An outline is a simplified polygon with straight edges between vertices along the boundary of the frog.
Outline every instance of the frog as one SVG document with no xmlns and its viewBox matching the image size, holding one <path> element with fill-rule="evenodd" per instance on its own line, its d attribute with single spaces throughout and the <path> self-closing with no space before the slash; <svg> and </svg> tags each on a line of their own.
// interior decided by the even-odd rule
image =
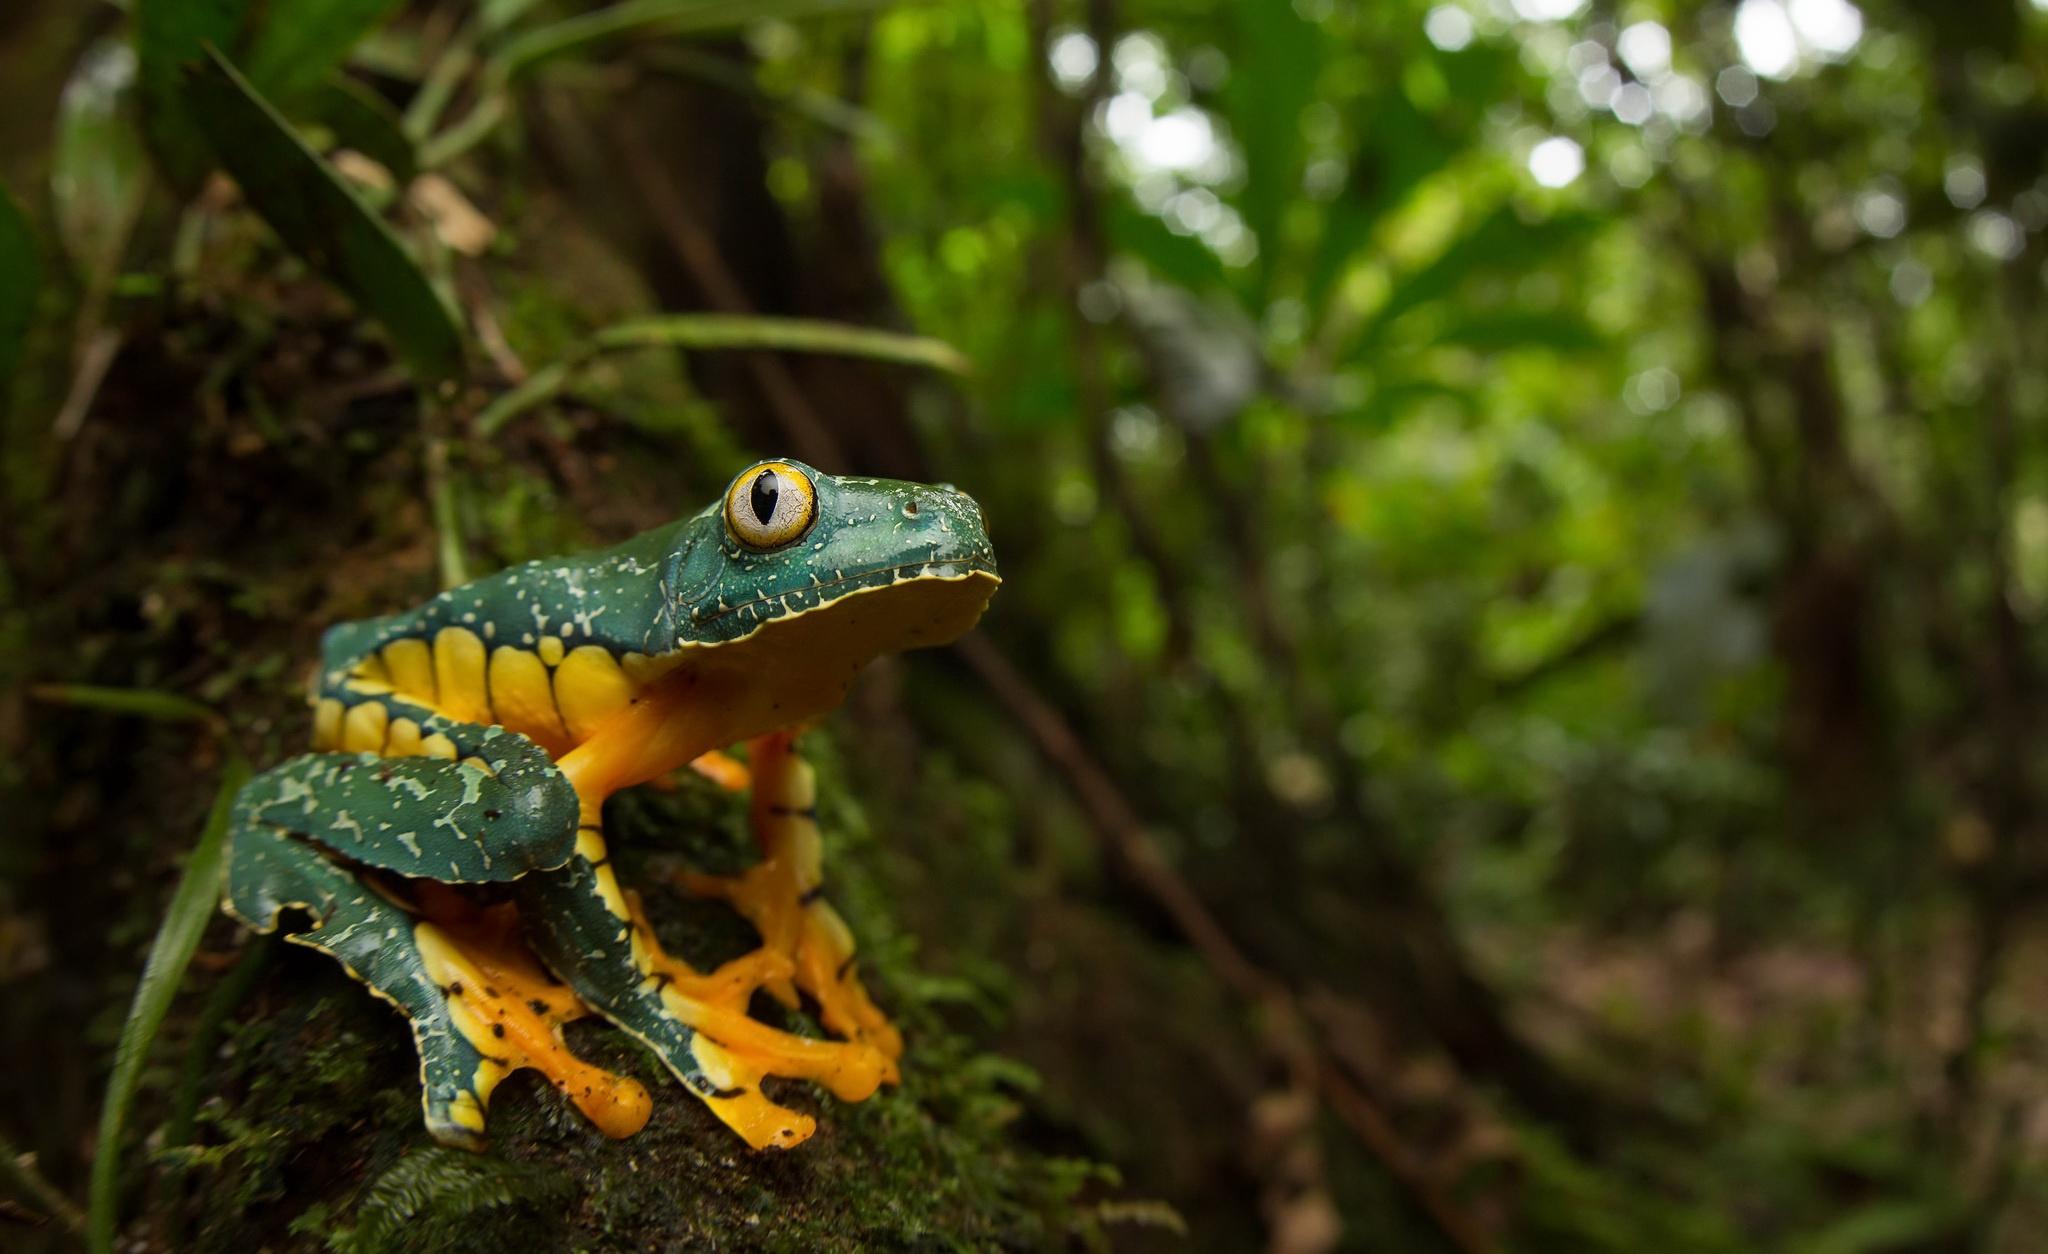
<svg viewBox="0 0 2048 1254">
<path fill-rule="evenodd" d="M 483 1150 L 492 1090 L 515 1070 L 537 1070 L 603 1134 L 623 1140 L 647 1124 L 653 1099 L 641 1081 L 586 1062 L 567 1046 L 566 1024 L 595 1015 L 635 1038 L 754 1151 L 793 1149 L 815 1134 L 817 1120 L 764 1094 L 764 1079 L 808 1081 L 851 1103 L 899 1081 L 904 1038 L 863 987 L 850 928 L 826 899 L 815 778 L 796 738 L 842 702 L 857 672 L 881 655 L 947 644 L 974 628 L 1001 581 L 979 505 L 954 486 L 835 475 L 786 457 L 748 465 L 709 506 L 609 548 L 523 563 L 440 593 L 411 610 L 328 627 L 312 689 L 312 749 L 252 777 L 233 802 L 221 904 L 242 925 L 327 954 L 411 1023 L 426 1133 L 444 1145 Z M 604 802 L 620 790 L 670 780 L 688 767 L 742 793 L 761 858 L 739 876 L 678 875 L 683 891 L 727 902 L 759 932 L 758 948 L 707 971 L 663 950 L 638 894 L 621 885 L 605 836 Z M 795 1008 L 809 999 L 824 1037 L 775 1028 L 750 1013 L 758 993 Z"/>
</svg>

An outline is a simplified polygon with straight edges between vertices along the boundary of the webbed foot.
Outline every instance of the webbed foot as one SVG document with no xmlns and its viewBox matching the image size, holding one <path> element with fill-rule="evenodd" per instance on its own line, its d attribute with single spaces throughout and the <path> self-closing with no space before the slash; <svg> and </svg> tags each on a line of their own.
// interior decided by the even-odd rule
<svg viewBox="0 0 2048 1254">
<path fill-rule="evenodd" d="M 225 904 L 230 913 L 260 932 L 276 931 L 286 910 L 299 908 L 311 916 L 312 926 L 285 939 L 327 953 L 409 1019 L 419 1055 L 424 1122 L 432 1137 L 445 1144 L 478 1151 L 486 1145 L 486 1111 L 491 1093 L 506 1075 L 525 1066 L 540 1070 L 607 1135 L 623 1138 L 639 1130 L 650 1112 L 650 1098 L 639 1082 L 582 1062 L 561 1043 L 560 1025 L 589 1013 L 569 989 L 550 980 L 514 936 L 517 925 L 509 905 L 481 911 L 452 889 L 422 881 L 411 882 L 436 918 L 422 919 L 417 905 L 330 860 L 306 843 L 262 824 L 244 823 L 233 833 Z"/>
<path fill-rule="evenodd" d="M 808 1039 L 768 1027 L 748 1016 L 746 1005 L 756 988 L 788 983 L 796 973 L 792 959 L 766 948 L 704 973 L 661 950 L 637 898 L 619 889 L 601 832 L 588 806 L 575 857 L 567 867 L 521 881 L 518 889 L 530 936 L 545 963 L 569 982 L 585 1003 L 653 1049 L 674 1074 L 754 1148 L 791 1148 L 815 1132 L 812 1117 L 775 1104 L 760 1091 L 766 1076 L 814 1080 L 845 1101 L 865 1100 L 893 1073 L 893 1062 L 866 1042 Z"/>
<path fill-rule="evenodd" d="M 781 731 L 758 739 L 750 744 L 749 765 L 753 783 L 752 824 L 763 855 L 760 863 L 739 876 L 721 877 L 689 873 L 678 876 L 678 884 L 696 895 L 724 900 L 746 917 L 763 939 L 762 952 L 783 956 L 791 969 L 789 979 L 765 981 L 762 986 L 786 1006 L 796 1007 L 799 989 L 818 1003 L 820 1020 L 828 1030 L 851 1041 L 869 1044 L 889 1062 L 883 1082 L 896 1083 L 903 1046 L 901 1034 L 870 998 L 855 969 L 854 938 L 841 917 L 823 897 L 822 843 L 816 823 L 814 773 L 793 750 L 794 734 Z"/>
<path fill-rule="evenodd" d="M 454 909 L 435 904 L 430 919 L 415 923 L 413 937 L 425 970 L 443 994 L 450 1023 L 480 1056 L 468 1090 L 480 1117 L 494 1089 L 507 1075 L 524 1068 L 538 1071 L 605 1135 L 619 1140 L 638 1133 L 651 1115 L 651 1097 L 640 1082 L 582 1061 L 569 1050 L 562 1036 L 563 1025 L 593 1014 L 569 988 L 549 975 L 520 940 L 517 908 L 508 903 L 477 910 L 465 903 Z M 422 885 L 434 896 L 456 897 L 439 885 Z"/>
</svg>

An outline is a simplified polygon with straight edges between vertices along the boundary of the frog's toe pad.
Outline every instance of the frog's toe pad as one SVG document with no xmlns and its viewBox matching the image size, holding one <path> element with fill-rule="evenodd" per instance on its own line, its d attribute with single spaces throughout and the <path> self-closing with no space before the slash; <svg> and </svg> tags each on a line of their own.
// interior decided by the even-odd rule
<svg viewBox="0 0 2048 1254">
<path fill-rule="evenodd" d="M 763 1095 L 760 1085 L 768 1071 L 701 1035 L 692 1040 L 691 1051 L 703 1078 L 698 1094 L 715 1116 L 740 1135 L 753 1150 L 792 1149 L 810 1139 L 817 1127 L 812 1116 L 780 1106 Z"/>
<path fill-rule="evenodd" d="M 444 1145 L 473 1152 L 481 1152 L 488 1147 L 488 1138 L 485 1133 L 484 1101 L 472 1090 L 460 1089 L 452 1092 L 428 1092 L 425 1102 L 425 1126 L 434 1140 Z"/>
</svg>

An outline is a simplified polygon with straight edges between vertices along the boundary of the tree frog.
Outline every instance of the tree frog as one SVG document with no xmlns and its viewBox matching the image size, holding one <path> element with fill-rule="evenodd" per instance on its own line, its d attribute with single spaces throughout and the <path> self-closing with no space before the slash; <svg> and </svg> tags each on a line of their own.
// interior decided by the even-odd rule
<svg viewBox="0 0 2048 1254">
<path fill-rule="evenodd" d="M 829 475 L 789 459 L 747 467 L 714 505 L 607 550 L 523 564 L 438 595 L 414 610 L 330 628 L 314 695 L 312 750 L 252 779 L 234 805 L 223 906 L 246 926 L 270 933 L 294 910 L 311 922 L 286 939 L 327 953 L 410 1019 L 420 1059 L 425 1126 L 442 1143 L 481 1149 L 491 1091 L 512 1070 L 537 1068 L 607 1135 L 632 1136 L 652 1108 L 644 1086 L 578 1060 L 563 1043 L 562 1024 L 594 1012 L 633 1035 L 754 1149 L 795 1147 L 815 1132 L 815 1121 L 762 1095 L 764 1075 L 816 1080 L 842 1100 L 861 1100 L 896 1077 L 902 1039 L 861 988 L 848 929 L 824 899 L 812 775 L 792 747 L 795 731 L 840 703 L 855 672 L 879 654 L 951 642 L 975 625 L 1000 581 L 978 505 L 953 487 Z M 761 933 L 759 950 L 705 973 L 662 951 L 635 896 L 617 882 L 600 820 L 608 796 L 688 765 L 745 789 L 763 860 L 743 877 L 692 877 L 686 887 L 730 901 Z M 776 1031 L 746 1013 L 750 997 L 762 988 L 791 1006 L 808 993 L 833 1041 Z M 745 765 L 722 751 L 747 743 Z"/>
</svg>

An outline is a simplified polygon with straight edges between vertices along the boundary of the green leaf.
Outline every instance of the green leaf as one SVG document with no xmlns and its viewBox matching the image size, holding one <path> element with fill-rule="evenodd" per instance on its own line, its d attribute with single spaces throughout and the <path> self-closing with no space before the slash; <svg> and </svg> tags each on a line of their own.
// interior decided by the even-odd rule
<svg viewBox="0 0 2048 1254">
<path fill-rule="evenodd" d="M 1473 275 L 1491 269 L 1532 270 L 1548 262 L 1554 254 L 1588 236 L 1599 224 L 1591 215 L 1566 214 L 1524 223 L 1511 205 L 1503 205 L 1449 245 L 1435 259 L 1399 280 L 1384 304 L 1376 310 L 1356 341 L 1360 345 L 1372 345 L 1404 314 L 1424 304 L 1449 295 L 1461 283 Z"/>
<path fill-rule="evenodd" d="M 966 374 L 972 365 L 958 350 L 940 340 L 818 320 L 704 313 L 666 315 L 628 321 L 599 330 L 574 354 L 536 370 L 527 380 L 493 400 L 476 418 L 477 433 L 488 438 L 514 418 L 556 397 L 571 384 L 574 372 L 597 353 L 640 348 L 665 347 L 689 350 L 731 350 L 766 349 L 850 356 Z"/>
<path fill-rule="evenodd" d="M 1220 103 L 1246 159 L 1246 182 L 1236 201 L 1260 248 L 1257 274 L 1269 275 L 1281 252 L 1281 221 L 1300 189 L 1304 149 L 1302 113 L 1316 97 L 1325 43 L 1318 27 L 1297 14 L 1293 5 L 1276 0 L 1234 6 L 1238 35 L 1231 53 L 1233 68 Z M 1263 299 L 1254 299 L 1253 308 L 1262 307 Z"/>
<path fill-rule="evenodd" d="M 1876 1251 L 1927 1248 L 1938 1237 L 1954 1229 L 1956 1217 L 1952 1209 L 1924 1199 L 1882 1199 L 1848 1211 L 1814 1235 L 1795 1244 L 1799 1254 L 1869 1254 Z"/>
<path fill-rule="evenodd" d="M 715 314 L 677 314 L 630 321 L 603 329 L 592 337 L 592 343 L 603 349 L 668 346 L 686 349 L 775 349 L 852 356 L 965 374 L 972 368 L 966 358 L 950 345 L 935 339 L 818 320 Z"/>
<path fill-rule="evenodd" d="M 1448 404 L 1470 417 L 1476 417 L 1479 410 L 1478 402 L 1469 390 L 1426 379 L 1405 379 L 1380 383 L 1372 387 L 1363 405 L 1335 410 L 1332 417 L 1362 428 L 1377 430 L 1392 426 L 1413 410 L 1427 404 Z"/>
<path fill-rule="evenodd" d="M 573 363 L 554 362 L 534 372 L 522 383 L 492 400 L 475 418 L 475 429 L 480 436 L 489 438 L 513 419 L 551 400 L 565 388 L 569 380 Z"/>
<path fill-rule="evenodd" d="M 51 684 L 32 687 L 31 696 L 40 701 L 126 714 L 163 721 L 193 721 L 219 724 L 220 716 L 209 706 L 178 694 L 162 690 L 118 688 L 86 685 Z"/>
<path fill-rule="evenodd" d="M 451 377 L 462 369 L 463 347 L 455 319 L 420 268 L 383 222 L 217 50 L 207 49 L 207 62 L 191 79 L 190 90 L 198 118 L 224 166 L 235 177 L 248 201 L 294 252 L 352 296 L 365 311 L 382 323 L 415 373 L 427 380 Z"/>
<path fill-rule="evenodd" d="M 1505 310 L 1470 314 L 1453 319 L 1427 337 L 1431 344 L 1454 344 L 1481 350 L 1543 349 L 1556 351 L 1593 349 L 1603 343 L 1600 334 L 1581 317 L 1571 311 Z"/>
<path fill-rule="evenodd" d="M 507 79 L 563 55 L 591 48 L 623 35 L 638 33 L 667 35 L 706 34 L 735 30 L 761 21 L 798 19 L 889 8 L 895 0 L 627 0 L 621 3 L 544 26 L 508 41 L 493 60 L 496 73 Z"/>
<path fill-rule="evenodd" d="M 1229 275 L 1217 254 L 1197 238 L 1172 232 L 1160 218 L 1116 198 L 1105 208 L 1106 228 L 1113 248 L 1141 259 L 1159 277 L 1198 293 L 1229 285 Z"/>
<path fill-rule="evenodd" d="M 316 89 L 343 62 L 352 47 L 397 7 L 397 0 L 267 0 L 261 10 L 262 22 L 250 40 L 241 61 L 249 78 L 274 100 L 293 101 Z"/>
<path fill-rule="evenodd" d="M 205 927 L 217 907 L 224 851 L 234 798 L 249 776 L 248 765 L 238 754 L 229 757 L 207 824 L 185 867 L 150 952 L 116 1050 L 114 1063 L 105 1094 L 91 1172 L 88 1205 L 88 1248 L 98 1254 L 111 1252 L 116 1228 L 120 1154 L 126 1116 L 152 1045 Z"/>
<path fill-rule="evenodd" d="M 539 0 L 478 0 L 478 17 L 481 27 L 487 32 L 498 32 L 508 28 L 520 20 Z"/>
<path fill-rule="evenodd" d="M 110 38 L 93 46 L 81 57 L 62 94 L 54 139 L 50 182 L 56 232 L 80 275 L 93 285 L 108 283 L 116 272 L 147 187 L 147 156 L 130 116 L 137 79 L 134 52 L 124 43 Z"/>
<path fill-rule="evenodd" d="M 250 0 L 134 0 L 132 19 L 135 37 L 144 134 L 166 174 L 181 191 L 193 191 L 212 164 L 212 156 L 183 83 L 187 69 L 201 62 L 205 46 L 233 47 L 249 8 Z"/>
<path fill-rule="evenodd" d="M 4 410 L 28 331 L 35 312 L 40 284 L 41 271 L 35 236 L 25 213 L 4 188 L 0 188 L 0 410 Z"/>
<path fill-rule="evenodd" d="M 418 157 L 412 142 L 404 133 L 398 111 L 381 96 L 353 78 L 336 74 L 309 94 L 300 116 L 329 128 L 339 146 L 353 150 L 385 167 L 401 187 L 411 182 L 418 170 Z"/>
<path fill-rule="evenodd" d="M 1362 132 L 1342 193 L 1327 209 L 1316 253 L 1309 269 L 1307 304 L 1311 310 L 1321 312 L 1332 289 L 1387 214 L 1402 205 L 1426 179 L 1443 169 L 1461 149 L 1460 144 L 1440 133 L 1438 120 L 1414 107 L 1405 92 L 1396 89 L 1375 94 L 1355 110 Z"/>
</svg>

